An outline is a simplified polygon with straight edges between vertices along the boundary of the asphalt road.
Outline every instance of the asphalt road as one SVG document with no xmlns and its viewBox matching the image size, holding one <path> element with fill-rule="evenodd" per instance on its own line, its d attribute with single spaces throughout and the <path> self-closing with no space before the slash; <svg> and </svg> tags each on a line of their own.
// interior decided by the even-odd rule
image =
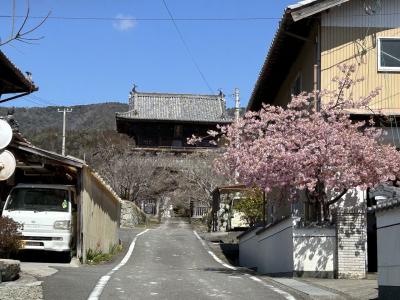
<svg viewBox="0 0 400 300">
<path fill-rule="evenodd" d="M 102 291 L 100 299 L 211 299 L 215 298 L 228 299 L 291 299 L 280 290 L 237 270 L 230 269 L 217 262 L 197 238 L 193 232 L 190 225 L 180 220 L 168 222 L 155 229 L 150 230 L 138 237 L 132 255 L 125 265 L 113 273 Z M 99 279 L 113 268 L 113 264 L 94 267 L 83 267 L 63 270 L 48 278 L 44 283 L 44 291 L 45 299 L 86 299 L 90 293 L 98 283 Z"/>
</svg>

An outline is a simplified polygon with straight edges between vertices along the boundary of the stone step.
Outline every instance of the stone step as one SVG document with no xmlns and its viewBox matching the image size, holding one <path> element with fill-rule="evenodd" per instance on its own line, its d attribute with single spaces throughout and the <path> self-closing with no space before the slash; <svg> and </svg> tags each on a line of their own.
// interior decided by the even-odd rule
<svg viewBox="0 0 400 300">
<path fill-rule="evenodd" d="M 18 279 L 20 270 L 20 261 L 16 260 L 6 259 L 0 259 L 0 265 L 1 281 L 5 282 L 6 281 L 10 281 Z"/>
</svg>

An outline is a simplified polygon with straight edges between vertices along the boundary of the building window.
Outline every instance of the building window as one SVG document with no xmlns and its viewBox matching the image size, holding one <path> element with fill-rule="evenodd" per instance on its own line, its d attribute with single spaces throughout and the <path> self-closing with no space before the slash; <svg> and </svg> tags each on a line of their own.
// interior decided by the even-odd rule
<svg viewBox="0 0 400 300">
<path fill-rule="evenodd" d="M 400 38 L 386 37 L 383 38 L 378 38 L 378 71 L 389 71 L 400 72 Z"/>
<path fill-rule="evenodd" d="M 291 89 L 291 94 L 295 96 L 299 95 L 302 91 L 302 78 L 301 73 L 298 73 L 295 79 L 292 84 Z"/>
</svg>

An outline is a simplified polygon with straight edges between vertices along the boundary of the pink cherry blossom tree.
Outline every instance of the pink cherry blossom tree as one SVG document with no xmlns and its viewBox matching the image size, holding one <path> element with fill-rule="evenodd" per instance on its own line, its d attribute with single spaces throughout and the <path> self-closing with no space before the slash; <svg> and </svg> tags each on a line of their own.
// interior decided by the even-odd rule
<svg viewBox="0 0 400 300">
<path fill-rule="evenodd" d="M 367 108 L 370 101 L 379 94 L 379 89 L 374 90 L 367 96 L 360 99 L 352 99 L 351 88 L 362 79 L 353 79 L 355 67 L 346 65 L 339 67 L 342 76 L 334 79 L 338 86 L 334 92 L 322 91 L 294 96 L 286 108 L 265 104 L 259 112 L 248 112 L 243 118 L 229 126 L 220 128 L 223 137 L 226 141 L 226 150 L 221 157 L 216 160 L 215 166 L 219 172 L 237 178 L 241 183 L 262 188 L 267 192 L 276 189 L 288 192 L 288 200 L 295 200 L 298 196 L 299 191 L 305 192 L 310 202 L 316 203 L 319 221 L 329 219 L 329 207 L 340 199 L 350 189 L 357 187 L 365 189 L 390 180 L 396 180 L 400 173 L 400 154 L 393 146 L 381 144 L 382 130 L 373 126 L 373 120 L 357 122 L 350 119 L 350 115 L 345 110 L 349 108 Z M 315 102 L 318 97 L 324 104 L 317 112 Z M 217 135 L 214 131 L 209 135 Z"/>
</svg>

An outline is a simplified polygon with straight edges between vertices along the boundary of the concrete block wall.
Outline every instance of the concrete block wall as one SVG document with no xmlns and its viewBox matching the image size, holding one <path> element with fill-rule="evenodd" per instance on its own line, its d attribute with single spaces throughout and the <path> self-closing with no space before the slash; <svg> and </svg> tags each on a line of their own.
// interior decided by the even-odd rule
<svg viewBox="0 0 400 300">
<path fill-rule="evenodd" d="M 337 274 L 338 278 L 352 278 L 356 279 L 365 278 L 367 270 L 366 267 L 367 256 L 366 241 L 367 237 L 366 228 L 366 213 L 365 209 L 358 208 L 354 209 L 342 208 L 336 212 L 337 230 Z"/>
</svg>

